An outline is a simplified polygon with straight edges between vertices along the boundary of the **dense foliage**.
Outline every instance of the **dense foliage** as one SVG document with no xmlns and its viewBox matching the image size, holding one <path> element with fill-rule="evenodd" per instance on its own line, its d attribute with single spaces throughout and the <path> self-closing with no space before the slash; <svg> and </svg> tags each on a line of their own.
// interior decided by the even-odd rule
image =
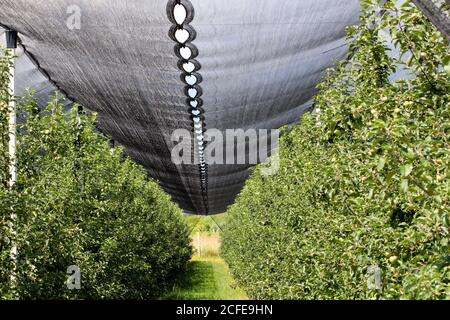
<svg viewBox="0 0 450 320">
<path fill-rule="evenodd" d="M 8 179 L 5 162 L 8 158 L 5 133 L 7 129 L 7 93 L 4 88 L 9 57 L 3 56 L 1 86 L 1 141 L 0 230 L 0 298 L 63 299 L 91 299 L 130 298 L 137 299 L 158 297 L 172 284 L 176 274 L 183 270 L 191 255 L 190 238 L 181 211 L 155 182 L 149 181 L 144 170 L 124 157 L 122 148 L 111 148 L 107 139 L 95 130 L 95 117 L 81 113 L 76 106 L 68 115 L 57 97 L 46 108 L 41 108 L 29 97 L 19 104 L 18 151 L 18 184 L 11 191 L 4 182 Z M 81 290 L 69 290 L 66 284 L 68 266 L 79 266 L 81 273 Z M 18 246 L 18 258 L 15 287 L 12 291 L 9 276 L 13 268 L 9 254 L 13 237 Z M 11 211 L 17 214 L 17 221 L 10 221 Z M 15 230 L 17 237 L 12 236 L 11 230 Z"/>
<path fill-rule="evenodd" d="M 328 72 L 316 100 L 317 113 L 305 115 L 302 123 L 283 135 L 280 148 L 281 168 L 275 176 L 265 176 L 258 167 L 234 206 L 230 207 L 222 251 L 237 280 L 253 298 L 288 299 L 381 299 L 450 299 L 450 255 L 449 244 L 450 222 L 450 55 L 449 47 L 442 36 L 409 1 L 397 8 L 391 1 L 383 4 L 373 0 L 364 0 L 361 24 L 348 29 L 350 58 Z M 401 50 L 401 59 L 390 53 L 387 38 Z M 410 77 L 394 76 L 398 69 L 408 69 Z"/>
</svg>

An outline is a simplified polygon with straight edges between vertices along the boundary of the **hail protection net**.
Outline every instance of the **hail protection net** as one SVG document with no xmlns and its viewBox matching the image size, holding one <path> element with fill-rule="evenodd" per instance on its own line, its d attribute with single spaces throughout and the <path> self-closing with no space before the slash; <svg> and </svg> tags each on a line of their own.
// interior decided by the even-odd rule
<svg viewBox="0 0 450 320">
<path fill-rule="evenodd" d="M 0 0 L 0 25 L 19 32 L 20 40 L 17 81 L 19 94 L 27 87 L 35 87 L 43 102 L 57 87 L 72 100 L 99 114 L 99 129 L 126 147 L 126 154 L 145 167 L 153 178 L 189 213 L 210 214 L 222 212 L 232 203 L 248 177 L 251 164 L 212 164 L 207 161 L 204 148 L 206 141 L 204 130 L 215 129 L 225 134 L 225 129 L 275 129 L 299 121 L 304 113 L 311 109 L 311 102 L 324 70 L 346 56 L 345 27 L 357 23 L 360 8 L 358 0 L 136 0 Z M 177 144 L 172 137 L 174 130 L 185 129 L 192 133 L 192 141 L 182 141 L 182 146 L 195 146 L 191 158 L 196 162 L 178 164 L 172 161 L 172 149 Z M 257 150 L 258 139 L 234 142 L 235 151 L 246 149 L 247 154 Z"/>
</svg>

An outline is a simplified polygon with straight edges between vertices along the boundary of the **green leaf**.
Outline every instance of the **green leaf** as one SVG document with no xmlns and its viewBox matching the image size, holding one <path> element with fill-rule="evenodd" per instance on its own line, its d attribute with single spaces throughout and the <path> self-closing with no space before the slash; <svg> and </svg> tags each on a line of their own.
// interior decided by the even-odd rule
<svg viewBox="0 0 450 320">
<path fill-rule="evenodd" d="M 400 183 L 400 190 L 405 193 L 408 191 L 409 185 L 409 181 L 406 179 L 402 179 Z"/>
<path fill-rule="evenodd" d="M 378 162 L 377 170 L 380 171 L 382 171 L 384 169 L 386 162 L 386 158 L 382 157 L 381 157 Z"/>
<path fill-rule="evenodd" d="M 411 164 L 407 164 L 401 167 L 401 173 L 403 177 L 408 177 L 411 173 L 413 169 L 413 165 Z"/>
</svg>

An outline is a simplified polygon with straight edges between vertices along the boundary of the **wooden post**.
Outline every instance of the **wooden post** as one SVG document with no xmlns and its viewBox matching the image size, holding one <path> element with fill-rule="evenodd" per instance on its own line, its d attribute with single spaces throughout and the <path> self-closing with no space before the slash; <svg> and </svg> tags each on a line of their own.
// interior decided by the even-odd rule
<svg viewBox="0 0 450 320">
<path fill-rule="evenodd" d="M 201 245 L 200 232 L 198 232 L 197 235 L 197 247 L 198 257 L 201 257 Z"/>
</svg>

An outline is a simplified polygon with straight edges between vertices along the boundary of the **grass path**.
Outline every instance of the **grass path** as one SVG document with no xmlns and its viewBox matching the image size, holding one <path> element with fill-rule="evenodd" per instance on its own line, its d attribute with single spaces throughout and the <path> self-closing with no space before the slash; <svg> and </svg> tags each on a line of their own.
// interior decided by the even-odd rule
<svg viewBox="0 0 450 320">
<path fill-rule="evenodd" d="M 248 298 L 244 291 L 238 287 L 232 276 L 226 263 L 220 256 L 220 248 L 221 236 L 219 223 L 222 227 L 225 222 L 225 214 L 213 216 L 186 216 L 186 220 L 191 231 L 192 245 L 194 249 L 194 256 L 189 263 L 185 272 L 179 275 L 173 289 L 162 299 L 171 300 L 247 300 Z"/>
<path fill-rule="evenodd" d="M 229 271 L 227 264 L 219 257 L 194 257 L 189 263 L 188 267 L 185 273 L 181 275 L 177 280 L 174 289 L 164 298 L 170 300 L 247 300 L 248 298 L 243 290 L 239 288 L 233 279 Z"/>
</svg>

